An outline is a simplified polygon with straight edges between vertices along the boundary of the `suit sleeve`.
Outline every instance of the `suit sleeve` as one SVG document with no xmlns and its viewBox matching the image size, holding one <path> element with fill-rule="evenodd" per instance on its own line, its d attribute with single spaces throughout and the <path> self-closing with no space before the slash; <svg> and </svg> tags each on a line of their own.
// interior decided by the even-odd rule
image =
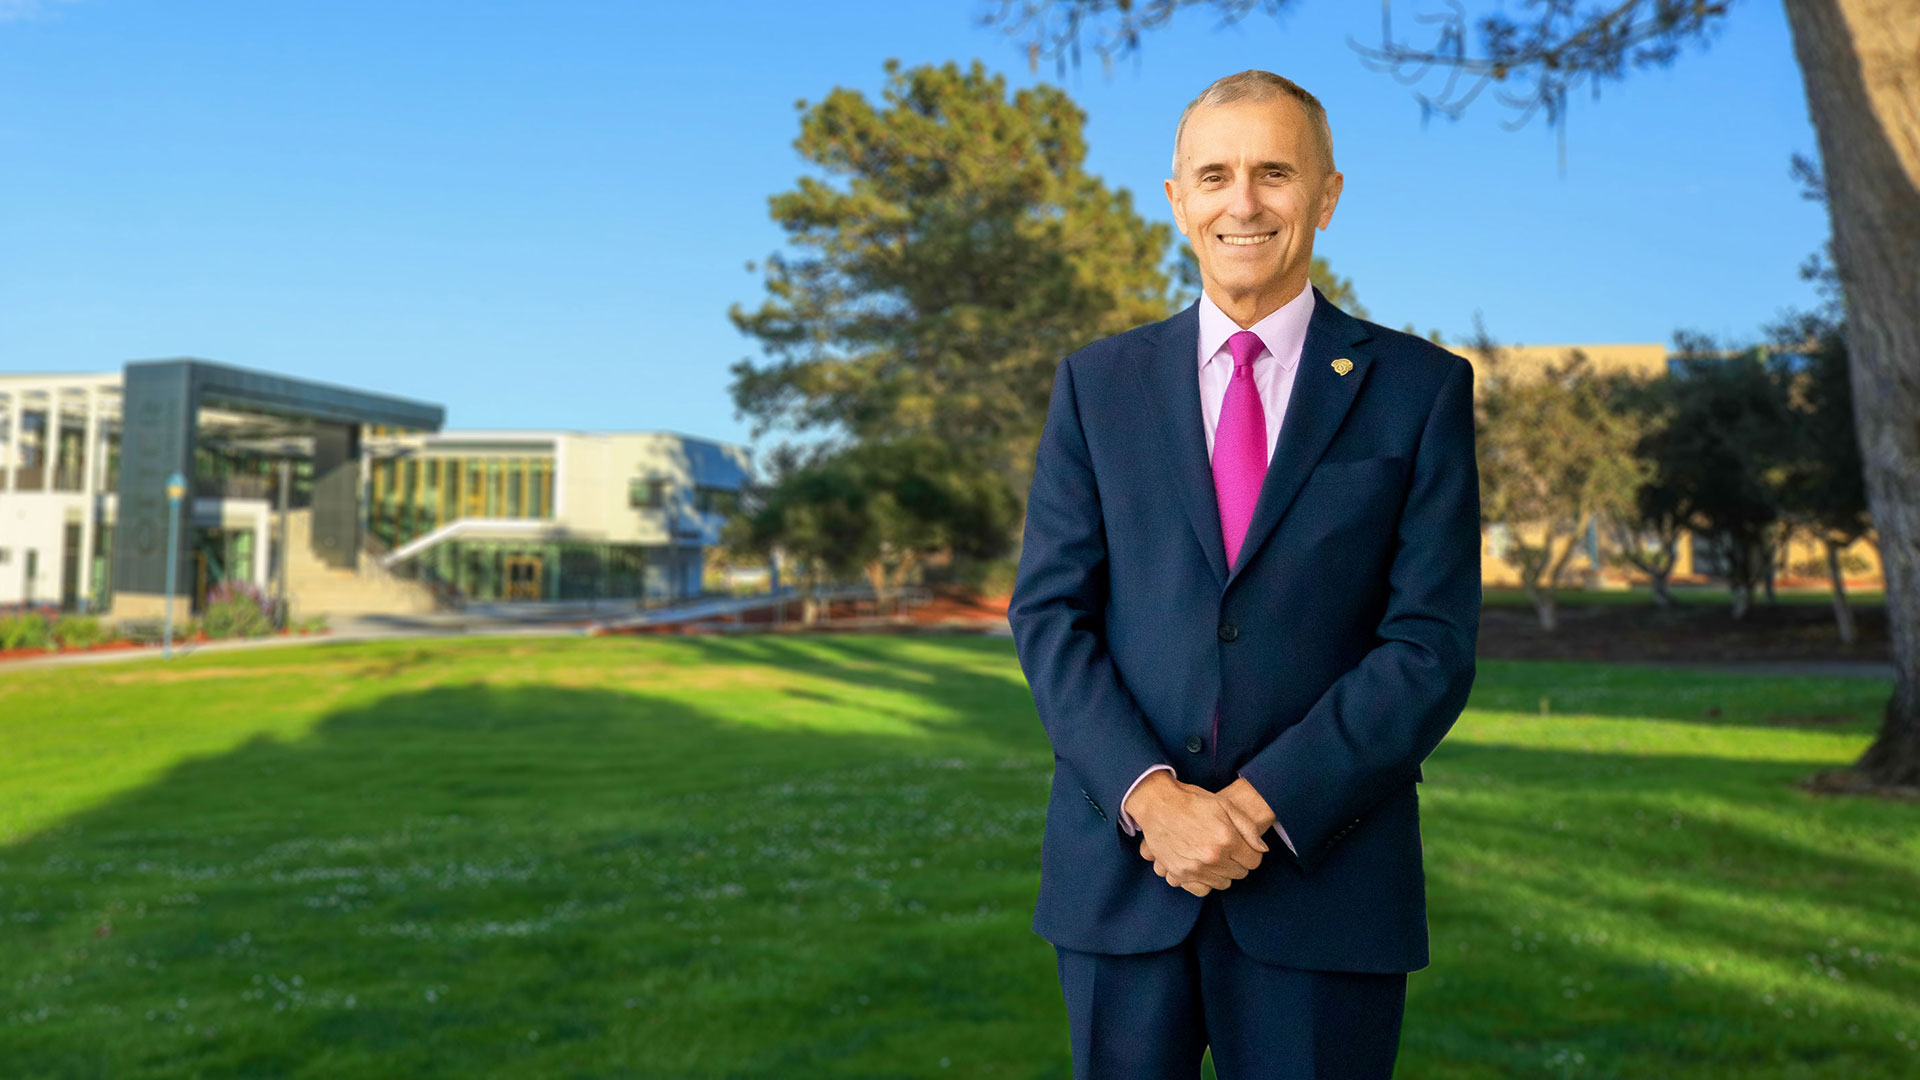
<svg viewBox="0 0 1920 1080">
<path fill-rule="evenodd" d="M 1104 626 L 1109 584 L 1106 540 L 1098 489 L 1078 410 L 1070 361 L 1062 361 L 1056 370 L 1048 413 L 1039 444 L 1027 507 L 1022 549 L 1008 615 L 1019 658 L 1053 751 L 1107 820 L 1117 820 L 1123 797 L 1150 766 L 1164 764 L 1166 756 L 1140 708 L 1123 685 L 1106 645 Z"/>
<path fill-rule="evenodd" d="M 1311 869 L 1333 833 L 1360 819 L 1389 794 L 1414 780 L 1418 767 L 1456 721 L 1467 700 L 1475 674 L 1475 651 L 1481 600 L 1479 501 L 1474 442 L 1471 365 L 1456 356 L 1430 408 L 1415 455 L 1389 573 L 1390 595 L 1377 634 L 1383 640 L 1326 691 L 1300 722 L 1287 728 L 1239 770 L 1285 825 L 1302 867 Z"/>
</svg>

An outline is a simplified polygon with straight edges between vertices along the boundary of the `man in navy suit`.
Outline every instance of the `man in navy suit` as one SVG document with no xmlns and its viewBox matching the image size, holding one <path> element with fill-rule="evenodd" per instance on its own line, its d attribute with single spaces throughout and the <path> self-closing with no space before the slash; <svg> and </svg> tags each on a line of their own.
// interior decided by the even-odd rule
<svg viewBox="0 0 1920 1080">
<path fill-rule="evenodd" d="M 1182 114 L 1167 197 L 1202 271 L 1203 297 L 1173 317 L 1092 343 L 1059 364 L 1038 452 L 1009 621 L 1055 760 L 1034 929 L 1056 947 L 1076 1078 L 1196 1078 L 1207 1046 L 1222 1080 L 1390 1077 L 1397 1052 L 1407 973 L 1429 963 L 1417 790 L 1422 763 L 1460 715 L 1472 684 L 1480 597 L 1480 533 L 1469 363 L 1427 341 L 1348 316 L 1307 283 L 1315 230 L 1327 228 L 1342 188 L 1324 110 L 1313 96 L 1280 76 L 1252 70 L 1217 81 Z"/>
</svg>

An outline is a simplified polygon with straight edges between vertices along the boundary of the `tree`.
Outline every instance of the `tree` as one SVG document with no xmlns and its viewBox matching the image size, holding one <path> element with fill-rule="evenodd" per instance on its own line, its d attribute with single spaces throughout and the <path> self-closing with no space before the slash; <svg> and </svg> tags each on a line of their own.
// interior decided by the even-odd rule
<svg viewBox="0 0 1920 1080">
<path fill-rule="evenodd" d="M 1674 415 L 1658 442 L 1662 470 L 1674 478 L 1679 497 L 1690 510 L 1689 524 L 1718 554 L 1732 597 L 1734 618 L 1743 618 L 1750 609 L 1756 588 L 1764 585 L 1785 532 L 1784 493 L 1796 438 L 1781 371 L 1761 348 L 1729 353 L 1698 334 L 1676 333 L 1675 372 L 1670 378 Z"/>
<path fill-rule="evenodd" d="M 756 437 L 776 427 L 873 441 L 925 436 L 939 441 L 1024 493 L 1057 362 L 1089 341 L 1165 316 L 1169 306 L 1171 228 L 1142 219 L 1125 189 L 1112 189 L 1084 170 L 1083 112 L 1058 88 L 1041 86 L 1007 95 L 1005 81 L 976 62 L 964 73 L 952 64 L 905 69 L 889 60 L 883 106 L 877 107 L 858 92 L 840 88 L 804 110 L 796 148 L 829 178 L 802 177 L 795 189 L 771 197 L 772 213 L 799 254 L 772 256 L 766 263 L 767 298 L 756 310 L 731 309 L 735 326 L 759 340 L 771 361 L 734 364 L 732 391 L 738 411 L 753 418 Z"/>
<path fill-rule="evenodd" d="M 1614 407 L 1606 383 L 1591 372 L 1585 354 L 1575 349 L 1561 362 L 1522 376 L 1504 369 L 1499 349 L 1482 335 L 1477 349 L 1485 361 L 1476 408 L 1476 439 L 1483 518 L 1504 526 L 1512 538 L 1508 557 L 1520 568 L 1522 584 L 1546 631 L 1557 628 L 1556 590 L 1577 547 L 1599 520 L 1631 514 L 1635 492 L 1646 479 L 1647 469 L 1634 453 L 1642 433 L 1637 416 Z"/>
<path fill-rule="evenodd" d="M 1825 252 L 1812 255 L 1801 267 L 1801 277 L 1814 283 L 1822 302 L 1815 311 L 1790 313 L 1768 331 L 1778 348 L 1804 356 L 1805 366 L 1796 374 L 1793 402 L 1800 415 L 1798 460 L 1789 479 L 1787 498 L 1789 516 L 1823 544 L 1838 632 L 1843 643 L 1852 644 L 1858 636 L 1846 588 L 1841 552 L 1873 531 L 1858 440 L 1846 343 L 1845 308 L 1841 281 L 1832 264 L 1831 241 Z M 1803 184 L 1803 196 L 1813 201 L 1826 201 L 1826 182 L 1814 162 L 1795 154 L 1790 173 Z"/>
<path fill-rule="evenodd" d="M 862 553 L 872 546 L 871 526 L 858 480 L 846 470 L 820 467 L 820 461 L 804 462 L 794 446 L 777 447 L 767 462 L 771 480 L 750 484 L 743 490 L 741 504 L 724 527 L 722 542 L 731 554 L 741 557 L 771 558 L 780 553 L 799 579 L 805 598 L 803 622 L 811 626 L 818 616 L 817 592 L 823 584 L 851 577 L 857 570 Z"/>
<path fill-rule="evenodd" d="M 989 471 L 955 456 L 949 447 L 925 436 L 817 449 L 804 460 L 790 450 L 781 457 L 777 479 L 751 492 L 748 506 L 728 524 L 727 545 L 738 553 L 767 557 L 778 547 L 798 563 L 810 596 L 819 585 L 862 574 L 881 602 L 897 595 L 927 558 L 940 553 L 975 559 L 996 558 L 1007 550 L 1018 508 L 1010 491 Z M 813 621 L 813 604 L 809 602 L 807 622 Z"/>
<path fill-rule="evenodd" d="M 1615 560 L 1648 575 L 1656 606 L 1671 609 L 1670 578 L 1677 561 L 1679 543 L 1694 515 L 1667 442 L 1673 421 L 1672 379 L 1664 376 L 1650 382 L 1621 377 L 1611 381 L 1609 392 L 1615 408 L 1636 416 L 1642 433 L 1633 453 L 1643 464 L 1646 478 L 1634 493 L 1631 512 L 1610 517 L 1606 524 Z"/>
<path fill-rule="evenodd" d="M 1879 735 L 1854 767 L 1861 782 L 1871 785 L 1920 786 L 1920 423 L 1920 278 L 1920 81 L 1920 8 L 1911 0 L 1784 0 L 1823 162 L 1835 260 L 1846 300 L 1850 376 L 1866 487 L 1883 557 L 1896 680 Z M 1569 89 L 1624 78 L 1629 69 L 1671 63 L 1685 43 L 1703 41 L 1729 13 L 1729 4 L 1697 0 L 1613 0 L 1595 7 L 1570 0 L 1539 0 L 1519 20 L 1496 11 L 1472 22 L 1463 4 L 1440 20 L 1432 46 L 1412 46 L 1395 38 L 1387 2 L 1380 47 L 1360 47 L 1361 59 L 1413 81 L 1432 73 L 1445 80 L 1436 97 L 1421 96 L 1422 107 L 1454 115 L 1492 84 L 1521 120 L 1540 112 L 1553 124 L 1565 117 Z M 1234 20 L 1257 10 L 1278 15 L 1295 0 L 1005 0 L 988 20 L 1029 36 L 1028 57 L 1078 58 L 1081 39 L 1091 37 L 1105 60 L 1139 49 L 1144 31 L 1163 25 L 1182 7 L 1211 8 Z"/>
<path fill-rule="evenodd" d="M 1815 316 L 1805 316 L 1777 327 L 1774 336 L 1784 344 L 1812 342 L 1793 378 L 1790 406 L 1794 415 L 1794 447 L 1783 494 L 1785 512 L 1796 525 L 1823 545 L 1839 636 L 1844 644 L 1856 640 L 1855 623 L 1846 590 L 1841 552 L 1870 533 L 1872 524 L 1855 426 L 1844 328 Z"/>
</svg>

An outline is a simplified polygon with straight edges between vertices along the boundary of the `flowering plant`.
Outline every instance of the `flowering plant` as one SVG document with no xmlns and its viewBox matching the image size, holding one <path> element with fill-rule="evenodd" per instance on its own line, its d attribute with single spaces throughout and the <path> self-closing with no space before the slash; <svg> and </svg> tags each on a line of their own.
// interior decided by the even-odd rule
<svg viewBox="0 0 1920 1080">
<path fill-rule="evenodd" d="M 277 602 L 268 597 L 258 586 L 246 581 L 229 579 L 215 586 L 209 593 L 203 619 L 204 629 L 210 638 L 251 637 L 268 635 L 279 623 Z"/>
</svg>

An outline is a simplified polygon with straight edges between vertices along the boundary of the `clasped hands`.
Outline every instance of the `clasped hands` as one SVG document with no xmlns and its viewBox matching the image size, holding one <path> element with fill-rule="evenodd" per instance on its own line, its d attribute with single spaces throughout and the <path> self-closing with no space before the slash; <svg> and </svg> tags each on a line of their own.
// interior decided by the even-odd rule
<svg viewBox="0 0 1920 1080">
<path fill-rule="evenodd" d="M 1200 896 L 1225 888 L 1258 866 L 1268 847 L 1263 835 L 1274 826 L 1275 814 L 1250 783 L 1241 777 L 1217 793 L 1178 781 L 1172 773 L 1162 770 L 1147 777 L 1132 791 L 1123 809 L 1132 817 L 1143 835 L 1139 852 L 1168 883 Z"/>
</svg>

